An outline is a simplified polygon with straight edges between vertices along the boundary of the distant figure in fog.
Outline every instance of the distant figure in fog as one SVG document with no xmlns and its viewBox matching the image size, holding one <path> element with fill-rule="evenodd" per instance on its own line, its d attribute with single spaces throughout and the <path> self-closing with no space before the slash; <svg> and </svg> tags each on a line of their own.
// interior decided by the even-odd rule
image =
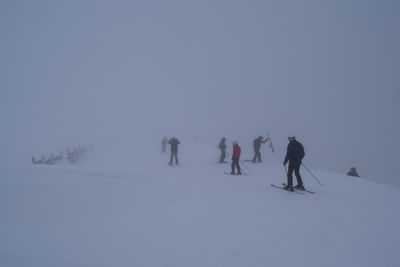
<svg viewBox="0 0 400 267">
<path fill-rule="evenodd" d="M 71 154 L 69 147 L 67 150 L 67 155 L 66 159 L 69 163 L 70 162 L 72 157 L 72 152 Z"/>
<path fill-rule="evenodd" d="M 68 149 L 67 150 L 67 158 L 66 158 L 69 163 L 73 163 L 77 162 L 78 158 L 78 155 L 75 147 L 72 152 Z"/>
<path fill-rule="evenodd" d="M 218 147 L 221 151 L 219 162 L 220 163 L 225 163 L 226 153 L 226 149 L 227 147 L 225 141 L 226 141 L 225 137 L 223 137 L 220 142 L 218 146 Z"/>
<path fill-rule="evenodd" d="M 53 156 L 52 152 L 50 157 L 46 162 L 46 164 L 54 164 L 55 160 L 54 155 Z"/>
<path fill-rule="evenodd" d="M 256 159 L 259 162 L 261 162 L 261 151 L 260 153 L 261 145 L 262 143 L 266 143 L 268 140 L 268 138 L 263 141 L 263 137 L 261 136 L 260 136 L 253 140 L 253 142 L 254 156 L 252 163 L 256 163 Z"/>
<path fill-rule="evenodd" d="M 359 177 L 360 177 L 358 173 L 357 172 L 355 167 L 352 167 L 348 173 L 347 174 L 348 176 Z"/>
<path fill-rule="evenodd" d="M 174 157 L 175 159 L 175 164 L 178 165 L 179 165 L 178 156 L 178 146 L 180 143 L 180 141 L 175 137 L 174 137 L 170 139 L 168 143 L 169 144 L 171 145 L 171 152 L 169 165 L 172 166 L 173 160 Z"/>
<path fill-rule="evenodd" d="M 166 152 L 166 148 L 168 143 L 168 140 L 166 136 L 165 135 L 161 142 L 162 146 L 162 152 L 164 153 Z"/>
<path fill-rule="evenodd" d="M 231 174 L 234 175 L 235 175 L 235 166 L 237 169 L 237 175 L 242 175 L 239 163 L 240 160 L 241 150 L 240 146 L 239 146 L 237 141 L 236 141 L 232 143 L 233 146 L 232 157 L 231 170 L 232 168 Z"/>
</svg>

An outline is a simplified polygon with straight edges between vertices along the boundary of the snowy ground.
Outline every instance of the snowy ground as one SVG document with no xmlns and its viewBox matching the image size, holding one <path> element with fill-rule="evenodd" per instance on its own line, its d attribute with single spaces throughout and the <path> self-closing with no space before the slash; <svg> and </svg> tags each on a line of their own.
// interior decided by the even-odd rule
<svg viewBox="0 0 400 267">
<path fill-rule="evenodd" d="M 182 147 L 181 156 L 182 166 L 172 168 L 167 165 L 168 155 L 152 151 L 139 155 L 128 148 L 126 153 L 113 153 L 111 146 L 100 148 L 87 154 L 80 165 L 35 166 L 30 164 L 19 168 L 1 168 L 0 173 L 0 266 L 69 266 L 244 266 L 394 266 L 400 266 L 398 254 L 400 247 L 400 213 L 398 207 L 400 200 L 400 188 L 372 183 L 364 180 L 313 170 L 325 186 L 321 187 L 303 170 L 305 185 L 318 193 L 301 195 L 271 188 L 270 183 L 281 184 L 284 180 L 284 170 L 281 164 L 266 161 L 258 165 L 247 164 L 254 172 L 246 176 L 230 176 L 222 173 L 229 170 L 229 164 L 215 164 L 219 152 L 213 147 L 194 145 Z"/>
</svg>

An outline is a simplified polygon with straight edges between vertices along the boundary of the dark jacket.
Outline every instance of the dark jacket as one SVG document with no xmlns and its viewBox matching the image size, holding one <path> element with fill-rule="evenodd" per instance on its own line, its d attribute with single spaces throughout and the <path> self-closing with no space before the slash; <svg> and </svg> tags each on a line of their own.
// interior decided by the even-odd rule
<svg viewBox="0 0 400 267">
<path fill-rule="evenodd" d="M 302 144 L 296 140 L 293 140 L 288 144 L 286 156 L 284 162 L 285 165 L 289 160 L 290 162 L 290 164 L 300 165 L 303 158 L 304 158 L 305 154 L 304 149 Z"/>
<path fill-rule="evenodd" d="M 171 145 L 171 151 L 176 152 L 178 151 L 178 146 L 180 143 L 180 141 L 176 138 L 171 138 L 168 143 Z"/>
<path fill-rule="evenodd" d="M 222 138 L 218 146 L 219 149 L 221 150 L 225 150 L 227 146 L 226 146 L 225 142 L 225 138 Z"/>
<path fill-rule="evenodd" d="M 254 150 L 259 150 L 261 146 L 262 143 L 266 143 L 267 139 L 264 141 L 263 142 L 263 138 L 264 137 L 260 136 L 259 137 L 253 140 L 253 146 Z"/>
</svg>

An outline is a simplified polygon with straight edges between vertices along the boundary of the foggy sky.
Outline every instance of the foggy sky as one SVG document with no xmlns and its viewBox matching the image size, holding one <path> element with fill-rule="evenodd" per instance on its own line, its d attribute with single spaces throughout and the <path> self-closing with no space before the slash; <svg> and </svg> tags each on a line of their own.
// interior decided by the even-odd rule
<svg viewBox="0 0 400 267">
<path fill-rule="evenodd" d="M 165 136 L 197 136 L 216 144 L 222 135 L 231 139 L 250 140 L 270 130 L 283 160 L 288 135 L 295 134 L 306 148 L 306 161 L 309 166 L 343 173 L 355 165 L 361 174 L 375 181 L 400 185 L 400 179 L 396 168 L 400 146 L 397 140 L 400 135 L 399 117 L 400 113 L 400 1 L 343 0 L 333 1 L 114 1 L 4 1 L 0 3 L 0 74 L 1 161 L 23 153 L 44 153 L 61 146 L 130 135 L 139 140 L 143 135 Z"/>
</svg>

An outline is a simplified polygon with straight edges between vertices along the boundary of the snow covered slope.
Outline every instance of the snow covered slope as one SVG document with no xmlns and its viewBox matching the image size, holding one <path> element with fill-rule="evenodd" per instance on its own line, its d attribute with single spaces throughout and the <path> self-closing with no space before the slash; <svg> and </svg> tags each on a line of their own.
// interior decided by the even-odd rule
<svg viewBox="0 0 400 267">
<path fill-rule="evenodd" d="M 182 146 L 180 167 L 167 166 L 168 155 L 159 153 L 154 149 L 139 153 L 133 153 L 133 146 L 124 153 L 111 147 L 101 148 L 87 155 L 83 162 L 78 165 L 39 166 L 29 165 L 18 168 L 1 168 L 0 176 L 0 266 L 27 266 L 31 267 L 62 266 L 240 266 L 400 266 L 398 254 L 400 242 L 399 188 L 371 183 L 364 180 L 313 170 L 323 183 L 322 188 L 303 170 L 305 186 L 318 193 L 301 195 L 270 188 L 271 183 L 279 184 L 285 181 L 283 166 L 277 163 L 268 162 L 268 155 L 264 156 L 266 161 L 258 165 L 246 164 L 253 172 L 246 176 L 232 176 L 222 173 L 229 170 L 229 164 L 214 164 L 219 154 L 215 148 L 197 145 Z"/>
</svg>

